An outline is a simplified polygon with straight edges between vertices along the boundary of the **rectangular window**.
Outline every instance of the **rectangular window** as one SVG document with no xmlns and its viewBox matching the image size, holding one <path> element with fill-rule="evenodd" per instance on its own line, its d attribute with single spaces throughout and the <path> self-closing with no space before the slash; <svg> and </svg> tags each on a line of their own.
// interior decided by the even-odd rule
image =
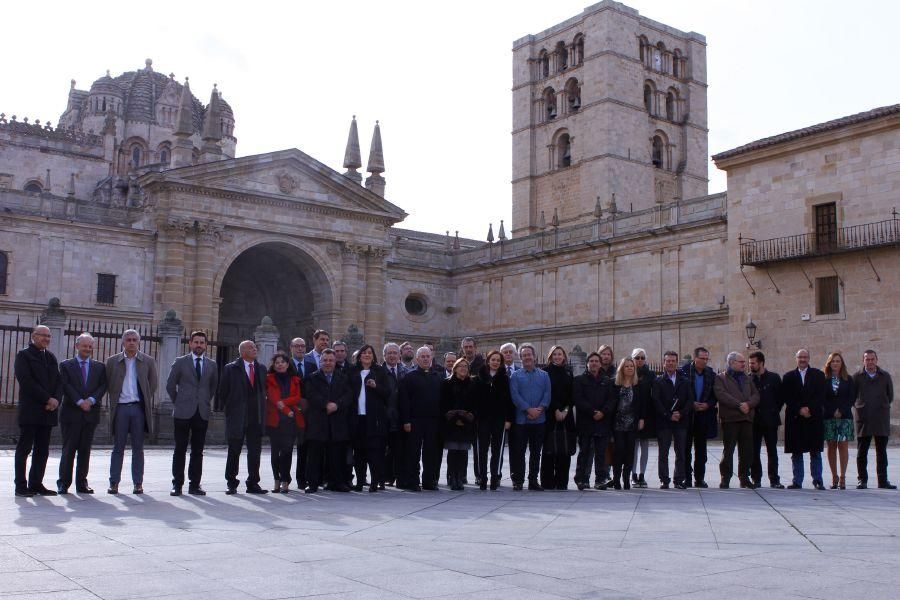
<svg viewBox="0 0 900 600">
<path fill-rule="evenodd" d="M 837 248 L 837 236 L 838 230 L 835 203 L 829 203 L 814 206 L 815 216 L 816 251 L 819 253 L 827 253 L 833 251 Z"/>
<path fill-rule="evenodd" d="M 839 313 L 839 281 L 837 276 L 830 276 L 832 277 L 817 278 L 815 287 L 817 299 L 816 304 L 816 311 L 817 315 L 827 315 Z"/>
<path fill-rule="evenodd" d="M 115 303 L 116 275 L 108 274 L 98 274 L 97 285 L 97 303 L 102 304 L 107 304 L 111 305 Z"/>
<path fill-rule="evenodd" d="M 7 294 L 8 263 L 8 255 L 4 252 L 0 252 L 0 295 Z"/>
</svg>

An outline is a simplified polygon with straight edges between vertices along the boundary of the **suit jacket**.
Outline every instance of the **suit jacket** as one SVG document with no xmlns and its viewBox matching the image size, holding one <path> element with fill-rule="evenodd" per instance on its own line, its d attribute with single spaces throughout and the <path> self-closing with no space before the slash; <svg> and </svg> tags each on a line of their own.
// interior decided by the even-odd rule
<svg viewBox="0 0 900 600">
<path fill-rule="evenodd" d="M 216 396 L 216 408 L 225 412 L 225 422 L 226 435 L 227 439 L 242 439 L 246 433 L 248 422 L 248 410 L 255 410 L 257 414 L 257 422 L 262 429 L 265 425 L 266 395 L 265 384 L 266 370 L 258 361 L 254 361 L 255 379 L 252 386 L 245 370 L 243 359 L 239 358 L 225 365 L 220 375 L 219 386 Z"/>
<path fill-rule="evenodd" d="M 797 369 L 785 373 L 782 379 L 782 390 L 786 405 L 785 416 L 785 439 L 784 446 L 786 454 L 816 451 L 821 452 L 824 446 L 824 414 L 823 410 L 826 380 L 823 372 L 813 367 L 809 367 L 806 374 L 805 383 Z M 810 408 L 811 417 L 801 417 L 799 412 L 802 407 Z"/>
<path fill-rule="evenodd" d="M 353 409 L 352 405 L 355 400 L 351 395 L 351 389 L 346 375 L 340 371 L 334 370 L 330 385 L 324 372 L 318 370 L 308 378 L 305 388 L 306 407 L 306 441 L 325 441 L 344 442 L 350 440 L 350 413 Z M 326 406 L 329 402 L 334 402 L 339 409 L 333 413 L 328 415 Z"/>
<path fill-rule="evenodd" d="M 314 358 L 309 354 L 305 354 L 302 363 L 302 369 L 297 366 L 296 361 L 292 355 L 290 359 L 296 370 L 298 375 L 301 379 L 303 381 L 318 369 Z"/>
<path fill-rule="evenodd" d="M 759 392 L 760 400 L 755 412 L 755 425 L 763 427 L 777 427 L 782 424 L 780 413 L 784 404 L 782 393 L 782 383 L 780 375 L 767 370 L 762 376 L 753 375 L 752 378 Z"/>
<path fill-rule="evenodd" d="M 18 411 L 18 425 L 53 426 L 57 424 L 57 410 L 47 411 L 46 406 L 49 399 L 54 397 L 61 402 L 63 390 L 56 357 L 48 350 L 41 351 L 32 344 L 17 353 L 14 365 L 14 373 L 19 386 Z"/>
<path fill-rule="evenodd" d="M 890 417 L 891 405 L 894 395 L 894 388 L 890 374 L 878 367 L 874 378 L 870 378 L 865 370 L 861 370 L 854 375 L 854 379 L 857 395 L 853 409 L 856 419 L 856 430 L 857 436 L 889 436 L 891 421 Z"/>
<path fill-rule="evenodd" d="M 59 417 L 60 423 L 73 423 L 82 422 L 97 425 L 99 421 L 102 399 L 106 395 L 107 381 L 105 366 L 102 362 L 89 359 L 87 384 L 85 385 L 78 358 L 72 358 L 61 362 L 60 367 L 60 376 L 63 388 L 63 398 L 60 406 Z M 95 402 L 90 410 L 86 412 L 77 404 L 80 399 L 94 398 Z"/>
<path fill-rule="evenodd" d="M 576 411 L 577 428 L 579 436 L 606 435 L 611 434 L 614 421 L 614 413 L 618 399 L 613 393 L 613 382 L 599 372 L 596 378 L 587 371 L 573 379 L 573 401 Z M 594 419 L 594 411 L 601 411 L 605 417 L 598 421 Z M 642 418 L 639 410 L 638 419 Z"/>
<path fill-rule="evenodd" d="M 156 363 L 154 359 L 148 355 L 138 350 L 135 363 L 138 393 L 145 417 L 145 431 L 149 432 L 152 404 L 157 390 L 158 376 Z M 107 359 L 106 368 L 111 423 L 110 431 L 114 433 L 118 403 L 121 395 L 126 369 L 125 354 L 122 352 Z"/>
<path fill-rule="evenodd" d="M 698 433 L 705 432 L 707 439 L 714 439 L 717 434 L 717 400 L 715 389 L 716 372 L 711 368 L 705 367 L 702 374 L 698 374 L 692 362 L 679 369 L 687 378 L 694 397 L 693 402 L 706 403 L 710 407 L 704 411 L 693 411 L 691 420 L 693 430 Z M 703 389 L 700 397 L 696 398 L 695 381 L 698 376 L 703 378 Z"/>
<path fill-rule="evenodd" d="M 183 356 L 176 358 L 172 365 L 166 384 L 166 391 L 173 404 L 173 417 L 180 419 L 189 419 L 199 411 L 200 417 L 207 422 L 210 418 L 211 406 L 217 389 L 219 377 L 218 368 L 215 362 L 203 355 L 201 362 L 201 378 L 196 377 L 195 358 L 192 352 Z"/>
<path fill-rule="evenodd" d="M 686 429 L 691 421 L 691 414 L 693 410 L 694 392 L 688 379 L 680 372 L 676 370 L 676 381 L 674 385 L 667 374 L 663 373 L 654 380 L 651 392 L 653 402 L 657 415 L 657 429 Z M 680 421 L 675 422 L 671 420 L 672 413 L 677 410 L 681 415 Z"/>
<path fill-rule="evenodd" d="M 387 405 L 387 412 L 389 423 L 389 431 L 394 432 L 399 431 L 399 391 L 400 381 L 407 371 L 402 365 L 402 363 L 398 363 L 395 367 L 396 373 L 396 379 L 390 372 L 390 368 L 386 363 L 382 363 L 382 368 L 384 369 L 390 390 Z"/>
<path fill-rule="evenodd" d="M 365 396 L 366 437 L 386 437 L 390 428 L 390 421 L 388 411 L 390 397 L 394 388 L 390 382 L 393 378 L 387 369 L 373 363 L 369 373 L 366 377 L 366 381 L 375 380 L 375 388 L 366 387 Z M 347 371 L 352 403 L 351 414 L 351 427 L 355 430 L 358 420 L 359 397 L 362 384 L 361 367 L 353 366 Z"/>
<path fill-rule="evenodd" d="M 759 402 L 759 391 L 749 375 L 743 375 L 740 385 L 732 374 L 726 372 L 715 376 L 715 394 L 718 399 L 720 417 L 723 423 L 747 421 L 753 423 L 755 416 L 755 409 Z M 740 411 L 739 405 L 745 401 L 751 409 L 746 415 Z"/>
</svg>

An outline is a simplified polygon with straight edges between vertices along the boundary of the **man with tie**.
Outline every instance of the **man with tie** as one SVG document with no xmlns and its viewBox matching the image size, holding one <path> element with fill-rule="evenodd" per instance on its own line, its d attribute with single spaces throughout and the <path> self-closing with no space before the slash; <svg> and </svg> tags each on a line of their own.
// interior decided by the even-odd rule
<svg viewBox="0 0 900 600">
<path fill-rule="evenodd" d="M 254 494 L 264 494 L 268 492 L 259 485 L 260 477 L 259 471 L 263 430 L 265 422 L 266 397 L 265 392 L 265 369 L 257 360 L 257 347 L 253 341 L 245 340 L 239 344 L 239 358 L 224 367 L 220 376 L 219 390 L 216 396 L 216 406 L 218 410 L 224 409 L 226 434 L 228 447 L 225 474 L 227 487 L 226 494 L 232 495 L 237 493 L 240 456 L 245 442 L 247 447 L 247 478 L 245 482 L 247 493 Z"/>
<path fill-rule="evenodd" d="M 188 472 L 189 484 L 188 493 L 194 495 L 206 495 L 201 485 L 203 453 L 213 397 L 218 386 L 218 369 L 214 361 L 204 356 L 207 345 L 207 337 L 203 331 L 195 331 L 190 334 L 189 343 L 190 353 L 177 358 L 173 363 L 167 380 L 166 389 L 173 406 L 175 448 L 172 461 L 173 486 L 169 494 L 176 497 L 181 495 L 184 482 L 184 471 L 187 448 L 190 442 L 191 451 Z"/>
<path fill-rule="evenodd" d="M 306 354 L 307 345 L 304 338 L 298 337 L 290 341 L 291 360 L 301 381 L 301 389 L 307 377 L 317 370 L 317 363 L 311 354 Z M 305 441 L 305 428 L 298 428 L 296 441 L 297 455 L 295 478 L 298 488 L 302 490 L 306 487 L 306 478 L 307 448 Z"/>
<path fill-rule="evenodd" d="M 350 413 L 353 399 L 350 386 L 345 374 L 335 369 L 336 360 L 334 351 L 326 348 L 322 351 L 318 370 L 307 379 L 305 395 L 307 406 L 305 410 L 306 426 L 306 441 L 308 445 L 307 484 L 306 493 L 316 493 L 323 482 L 322 464 L 325 457 L 328 470 L 328 491 L 349 492 L 350 488 L 345 481 L 345 467 L 350 436 Z"/>
<path fill-rule="evenodd" d="M 670 482 L 669 461 L 669 448 L 674 447 L 675 460 L 674 475 L 674 487 L 678 489 L 686 489 L 686 462 L 688 426 L 693 408 L 694 390 L 687 378 L 677 369 L 678 355 L 672 350 L 664 352 L 664 372 L 653 381 L 651 395 L 657 418 L 658 454 L 658 471 L 661 489 L 669 489 Z"/>
<path fill-rule="evenodd" d="M 74 463 L 77 455 L 77 463 L 75 480 L 77 494 L 91 494 L 95 492 L 88 486 L 87 477 L 94 433 L 99 420 L 102 398 L 106 393 L 107 381 L 104 363 L 91 360 L 95 339 L 88 333 L 82 333 L 75 340 L 76 357 L 63 361 L 60 365 L 60 376 L 63 388 L 63 396 L 59 416 L 62 444 L 57 490 L 59 494 L 67 494 L 72 481 Z"/>
<path fill-rule="evenodd" d="M 429 348 L 422 346 L 416 352 L 416 369 L 408 373 L 401 379 L 399 391 L 399 403 L 400 421 L 407 436 L 407 453 L 406 474 L 408 478 L 405 488 L 411 491 L 430 490 L 437 490 L 442 453 L 439 425 L 441 421 L 440 402 L 442 376 L 431 369 L 432 361 L 432 354 Z M 421 488 L 419 483 L 420 461 L 422 466 L 421 473 Z"/>
<path fill-rule="evenodd" d="M 111 457 L 109 494 L 117 494 L 126 445 L 130 434 L 132 447 L 132 477 L 134 494 L 143 494 L 144 458 L 143 447 L 145 433 L 149 433 L 150 415 L 158 383 L 158 374 L 155 360 L 151 356 L 139 351 L 140 337 L 136 330 L 130 329 L 124 332 L 122 338 L 123 351 L 109 358 L 106 363 L 106 368 L 112 431 L 114 438 L 114 446 Z"/>
<path fill-rule="evenodd" d="M 319 329 L 314 332 L 313 336 L 314 350 L 310 353 L 312 358 L 316 365 L 316 369 L 320 367 L 320 360 L 322 352 L 329 347 L 330 341 L 330 335 L 326 330 Z"/>
<path fill-rule="evenodd" d="M 336 361 L 335 369 L 340 371 L 344 371 L 348 370 L 350 365 L 347 359 L 348 353 L 347 343 L 337 339 L 332 345 L 332 349 L 335 353 Z"/>
<path fill-rule="evenodd" d="M 383 366 L 389 375 L 388 380 L 391 389 L 388 401 L 388 411 L 389 429 L 386 449 L 384 479 L 380 486 L 381 488 L 384 484 L 401 486 L 406 485 L 405 481 L 403 463 L 405 456 L 403 442 L 403 434 L 399 422 L 399 387 L 400 381 L 407 371 L 400 361 L 400 348 L 396 343 L 390 342 L 383 346 Z"/>
<path fill-rule="evenodd" d="M 518 352 L 516 345 L 511 342 L 507 342 L 500 347 L 500 351 L 503 358 L 503 367 L 507 372 L 507 376 L 511 377 L 513 373 L 521 367 L 516 365 L 516 360 Z"/>
<path fill-rule="evenodd" d="M 30 497 L 36 495 L 53 496 L 57 493 L 43 486 L 43 478 L 49 453 L 49 446 L 52 427 L 57 423 L 57 409 L 63 392 L 56 358 L 48 349 L 51 339 L 51 333 L 48 327 L 39 325 L 33 329 L 29 346 L 17 353 L 14 365 L 14 374 L 19 385 L 18 418 L 20 433 L 15 452 L 15 496 L 20 497 Z M 32 454 L 32 464 L 26 480 L 26 465 L 29 454 Z"/>
<path fill-rule="evenodd" d="M 826 378 L 822 371 L 809 366 L 809 351 L 801 348 L 795 355 L 797 367 L 782 376 L 782 390 L 785 403 L 785 453 L 791 454 L 793 473 L 793 482 L 787 489 L 801 489 L 804 477 L 803 453 L 810 453 L 810 468 L 814 487 L 819 490 L 823 490 L 821 453 L 824 445 L 824 406 L 826 386 Z"/>
</svg>

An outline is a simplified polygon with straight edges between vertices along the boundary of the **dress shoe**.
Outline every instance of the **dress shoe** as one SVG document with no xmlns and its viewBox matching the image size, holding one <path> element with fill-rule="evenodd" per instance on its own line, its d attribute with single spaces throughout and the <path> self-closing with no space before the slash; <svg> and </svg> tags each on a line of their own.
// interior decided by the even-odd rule
<svg viewBox="0 0 900 600">
<path fill-rule="evenodd" d="M 719 487 L 721 489 L 728 489 L 730 488 L 730 484 L 728 481 L 724 481 L 724 480 L 720 482 Z"/>
<path fill-rule="evenodd" d="M 362 492 L 364 488 L 364 484 L 362 483 L 357 483 L 353 488 L 354 491 L 358 492 Z"/>
<path fill-rule="evenodd" d="M 108 487 L 107 493 L 112 495 L 116 495 L 119 493 L 118 490 L 118 485 L 117 483 L 115 484 L 110 484 L 109 489 Z"/>
<path fill-rule="evenodd" d="M 631 483 L 633 484 L 637 484 L 639 480 L 639 478 L 637 474 L 636 473 L 632 473 L 631 476 Z"/>
<path fill-rule="evenodd" d="M 740 488 L 743 489 L 754 489 L 754 488 L 753 484 L 749 481 L 744 480 L 740 482 Z"/>
<path fill-rule="evenodd" d="M 188 492 L 190 495 L 201 496 L 205 496 L 206 492 L 202 489 L 202 487 L 198 485 L 199 486 L 190 486 Z"/>
<path fill-rule="evenodd" d="M 422 487 L 418 484 L 412 484 L 414 485 L 403 487 L 402 489 L 409 491 L 419 493 L 417 492 L 421 492 Z"/>
<path fill-rule="evenodd" d="M 94 490 L 92 488 L 88 486 L 83 486 L 85 487 L 76 487 L 76 493 L 81 494 L 94 494 Z"/>
<path fill-rule="evenodd" d="M 30 489 L 35 495 L 44 496 L 55 496 L 58 494 L 57 491 L 51 490 L 42 485 L 38 487 L 32 488 Z"/>
<path fill-rule="evenodd" d="M 267 494 L 268 490 L 263 489 L 258 485 L 251 485 L 253 486 L 248 486 L 246 490 L 248 494 L 255 494 L 260 495 Z"/>
<path fill-rule="evenodd" d="M 582 482 L 578 482 L 576 485 L 576 486 L 579 491 L 583 491 L 586 487 L 586 485 Z"/>
<path fill-rule="evenodd" d="M 773 489 L 785 489 L 785 486 L 779 482 L 774 482 L 776 483 L 773 483 L 769 486 Z"/>
<path fill-rule="evenodd" d="M 689 479 L 684 482 L 684 484 L 685 488 L 689 488 L 692 487 L 691 484 L 690 479 Z"/>
<path fill-rule="evenodd" d="M 709 487 L 707 483 L 703 480 L 699 480 L 694 483 L 694 487 L 698 488 L 705 489 Z"/>
<path fill-rule="evenodd" d="M 500 482 L 500 478 L 498 477 L 492 477 L 490 483 L 490 490 L 495 491 L 498 489 Z"/>
<path fill-rule="evenodd" d="M 237 494 L 237 490 L 236 487 L 228 487 L 226 490 L 226 495 L 233 495 Z"/>
<path fill-rule="evenodd" d="M 371 484 L 369 487 L 369 493 L 375 493 L 379 490 L 379 486 L 375 485 L 376 484 Z"/>
<path fill-rule="evenodd" d="M 683 490 L 687 489 L 687 485 L 683 482 L 677 482 L 673 485 L 676 489 Z"/>
<path fill-rule="evenodd" d="M 544 491 L 544 487 L 539 483 L 536 481 L 531 481 L 533 482 L 529 482 L 528 487 L 529 491 Z"/>
<path fill-rule="evenodd" d="M 18 497 L 29 498 L 34 496 L 35 494 L 32 492 L 26 489 L 25 489 L 20 488 L 15 490 L 15 496 Z"/>
<path fill-rule="evenodd" d="M 350 492 L 350 488 L 348 485 L 344 484 L 339 484 L 335 486 L 334 486 L 332 490 L 333 491 L 341 493 L 346 493 Z"/>
<path fill-rule="evenodd" d="M 614 490 L 618 490 L 617 491 L 622 489 L 622 484 L 618 478 L 616 478 L 613 482 L 613 486 Z M 624 484 L 625 482 L 626 489 L 630 489 L 630 483 L 627 477 L 624 478 Z"/>
<path fill-rule="evenodd" d="M 314 494 L 318 492 L 318 487 L 316 486 L 309 486 L 304 489 L 304 493 L 309 494 Z"/>
<path fill-rule="evenodd" d="M 289 482 L 282 482 L 281 486 L 280 491 L 283 494 L 288 494 L 290 490 L 289 489 Z"/>
<path fill-rule="evenodd" d="M 802 489 L 802 484 L 792 483 L 786 487 L 788 488 L 786 489 L 792 489 L 790 490 L 798 489 Z"/>
<path fill-rule="evenodd" d="M 144 491 L 142 485 L 135 485 L 133 489 L 133 494 L 136 495 L 140 495 L 144 493 Z"/>
<path fill-rule="evenodd" d="M 424 484 L 421 486 L 422 490 L 429 491 L 437 491 L 438 487 L 437 484 Z"/>
<path fill-rule="evenodd" d="M 820 481 L 815 481 L 817 482 L 813 482 L 813 485 L 816 490 L 824 491 L 826 489 L 822 482 Z"/>
<path fill-rule="evenodd" d="M 603 491 L 607 489 L 609 485 L 609 481 L 600 481 L 602 482 L 598 482 L 594 485 L 594 489 L 597 490 Z"/>
<path fill-rule="evenodd" d="M 864 490 L 867 489 L 867 482 L 865 481 L 861 481 L 857 483 L 856 489 L 860 490 Z"/>
<path fill-rule="evenodd" d="M 483 491 L 487 490 L 487 488 L 488 484 L 486 479 L 482 479 L 479 483 L 479 489 Z"/>
<path fill-rule="evenodd" d="M 670 485 L 668 481 L 663 481 L 662 483 L 661 481 L 660 488 L 658 489 L 664 490 L 668 490 L 670 487 Z"/>
<path fill-rule="evenodd" d="M 881 489 L 897 489 L 896 485 L 890 483 L 890 481 L 886 481 L 878 484 L 878 488 Z"/>
<path fill-rule="evenodd" d="M 58 486 L 57 487 L 57 493 L 60 495 L 68 495 L 68 488 L 65 487 L 60 485 Z"/>
<path fill-rule="evenodd" d="M 513 491 L 522 491 L 523 489 L 523 484 L 521 483 L 513 483 L 513 488 L 512 486 Z"/>
<path fill-rule="evenodd" d="M 638 475 L 638 481 L 636 485 L 639 488 L 643 488 L 641 489 L 647 488 L 647 483 L 644 475 L 643 473 Z"/>
<path fill-rule="evenodd" d="M 275 480 L 273 486 L 272 493 L 280 493 L 281 491 L 281 483 L 279 480 Z"/>
<path fill-rule="evenodd" d="M 630 490 L 631 488 L 631 483 L 628 477 L 624 477 L 623 480 L 622 484 L 622 488 L 625 490 Z M 619 490 L 619 483 L 620 482 L 616 481 L 615 488 L 617 490 Z"/>
<path fill-rule="evenodd" d="M 171 490 L 169 494 L 169 495 L 174 497 L 177 496 L 181 496 L 182 494 L 182 487 L 178 486 L 174 486 Z"/>
<path fill-rule="evenodd" d="M 378 490 L 383 491 L 386 489 L 384 481 L 378 484 Z"/>
</svg>

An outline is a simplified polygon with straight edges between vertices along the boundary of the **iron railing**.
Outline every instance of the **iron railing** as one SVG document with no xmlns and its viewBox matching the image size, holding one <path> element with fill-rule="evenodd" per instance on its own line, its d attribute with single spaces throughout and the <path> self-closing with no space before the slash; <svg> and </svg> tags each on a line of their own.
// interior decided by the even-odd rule
<svg viewBox="0 0 900 600">
<path fill-rule="evenodd" d="M 895 209 L 891 219 L 882 221 L 835 229 L 826 233 L 810 233 L 763 240 L 740 238 L 740 257 L 742 266 L 758 266 L 771 263 L 809 257 L 823 256 L 859 250 L 889 246 L 900 245 L 900 220 Z"/>
</svg>

